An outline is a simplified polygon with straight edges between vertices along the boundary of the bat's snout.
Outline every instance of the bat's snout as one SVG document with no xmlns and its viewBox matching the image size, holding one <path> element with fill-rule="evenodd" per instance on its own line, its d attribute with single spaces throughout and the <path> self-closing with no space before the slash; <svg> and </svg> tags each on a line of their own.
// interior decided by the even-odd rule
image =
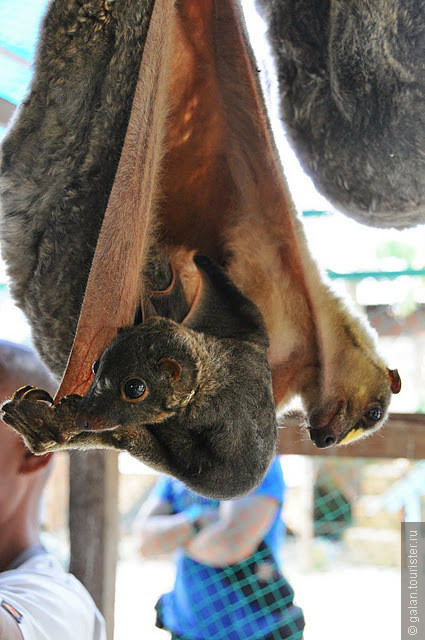
<svg viewBox="0 0 425 640">
<path fill-rule="evenodd" d="M 337 444 L 341 435 L 343 428 L 343 423 L 346 406 L 344 400 L 338 400 L 329 404 L 323 409 L 312 414 L 309 418 L 309 423 L 308 428 L 311 439 L 318 448 L 328 448 Z"/>
<path fill-rule="evenodd" d="M 327 448 L 335 445 L 337 441 L 337 437 L 334 432 L 330 429 L 324 428 L 318 429 L 310 428 L 309 431 L 311 439 L 315 445 L 319 448 Z"/>
<path fill-rule="evenodd" d="M 86 411 L 81 411 L 81 410 L 77 412 L 75 419 L 76 426 L 82 431 L 103 431 L 108 429 L 101 419 L 91 415 Z"/>
</svg>

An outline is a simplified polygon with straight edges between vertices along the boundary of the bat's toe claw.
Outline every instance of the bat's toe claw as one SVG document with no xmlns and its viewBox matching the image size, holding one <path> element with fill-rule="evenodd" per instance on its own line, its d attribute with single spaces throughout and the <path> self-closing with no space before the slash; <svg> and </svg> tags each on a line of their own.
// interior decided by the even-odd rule
<svg viewBox="0 0 425 640">
<path fill-rule="evenodd" d="M 43 452 L 45 450 L 38 450 L 38 443 L 42 447 L 44 442 L 52 440 L 49 427 L 49 419 L 52 412 L 53 400 L 48 392 L 31 385 L 26 385 L 15 392 L 9 402 L 5 403 L 2 407 L 4 421 L 11 426 L 23 436 L 29 447 L 33 451 L 37 453 Z"/>
<path fill-rule="evenodd" d="M 53 399 L 47 391 L 31 385 L 27 385 L 18 389 L 12 396 L 9 402 L 2 406 L 3 411 L 12 406 L 16 406 L 15 407 L 25 400 L 25 402 L 29 401 L 36 401 L 40 400 L 53 404 Z"/>
<path fill-rule="evenodd" d="M 28 385 L 17 390 L 10 401 L 3 405 L 4 421 L 11 426 L 22 435 L 27 445 L 34 454 L 42 454 L 62 447 L 78 430 L 75 423 L 75 417 L 81 397 L 76 395 L 65 396 L 56 406 L 48 391 Z"/>
<path fill-rule="evenodd" d="M 36 387 L 31 387 L 23 394 L 22 398 L 29 399 L 32 401 L 44 401 L 48 402 L 53 405 L 53 399 L 47 391 L 40 389 Z"/>
<path fill-rule="evenodd" d="M 31 385 L 27 385 L 22 387 L 21 387 L 15 391 L 11 398 L 10 402 L 13 403 L 18 402 L 23 398 L 25 394 L 32 390 L 37 389 L 37 387 Z"/>
</svg>

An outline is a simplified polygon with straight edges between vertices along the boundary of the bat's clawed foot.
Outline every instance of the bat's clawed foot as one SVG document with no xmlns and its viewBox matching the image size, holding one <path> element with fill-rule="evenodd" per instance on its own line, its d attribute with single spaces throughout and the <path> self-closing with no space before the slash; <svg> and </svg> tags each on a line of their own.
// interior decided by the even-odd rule
<svg viewBox="0 0 425 640">
<path fill-rule="evenodd" d="M 17 390 L 9 401 L 2 406 L 3 420 L 21 434 L 25 442 L 31 451 L 36 454 L 41 454 L 63 448 L 67 441 L 79 431 L 75 424 L 75 416 L 81 397 L 77 395 L 70 395 L 61 400 L 58 404 L 54 405 L 53 400 L 49 393 L 41 389 L 28 385 Z"/>
<path fill-rule="evenodd" d="M 33 400 L 41 400 L 53 404 L 53 399 L 47 391 L 31 385 L 26 385 L 26 386 L 19 388 L 13 395 L 9 403 L 7 404 L 18 404 L 24 397 L 29 398 Z"/>
</svg>

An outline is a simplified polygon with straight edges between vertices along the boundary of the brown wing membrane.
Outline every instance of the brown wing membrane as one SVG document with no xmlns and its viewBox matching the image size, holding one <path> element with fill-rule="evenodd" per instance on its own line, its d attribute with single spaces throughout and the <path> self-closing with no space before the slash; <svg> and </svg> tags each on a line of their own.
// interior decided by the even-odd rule
<svg viewBox="0 0 425 640">
<path fill-rule="evenodd" d="M 131 323 L 140 295 L 140 275 L 149 245 L 148 240 L 149 227 L 153 221 L 161 163 L 166 111 L 167 92 L 173 25 L 171 4 L 166 0 L 156 0 L 145 46 L 130 120 L 119 165 L 96 248 L 75 339 L 68 366 L 57 394 L 55 401 L 70 393 L 84 394 L 91 382 L 91 366 L 115 334 L 118 327 Z"/>
<path fill-rule="evenodd" d="M 288 203 L 287 186 L 282 180 L 257 83 L 240 15 L 232 0 L 182 1 L 177 12 L 167 0 L 156 0 L 145 47 L 129 125 L 118 169 L 98 241 L 70 360 L 56 399 L 70 393 L 84 394 L 91 381 L 91 366 L 119 327 L 131 323 L 143 286 L 140 277 L 151 238 L 150 229 L 159 222 L 161 234 L 171 253 L 176 245 L 197 250 L 227 264 L 236 284 L 258 304 L 270 329 L 281 321 L 271 318 L 276 311 L 268 285 L 270 278 L 284 271 L 297 289 L 304 288 L 302 270 Z M 262 250 L 250 255 L 251 239 L 260 244 Z M 279 338 L 276 331 L 271 337 L 272 349 Z"/>
</svg>

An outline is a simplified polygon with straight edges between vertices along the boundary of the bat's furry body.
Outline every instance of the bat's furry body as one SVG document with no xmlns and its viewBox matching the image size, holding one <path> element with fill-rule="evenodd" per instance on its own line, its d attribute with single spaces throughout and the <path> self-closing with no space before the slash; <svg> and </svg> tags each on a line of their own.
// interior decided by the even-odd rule
<svg viewBox="0 0 425 640">
<path fill-rule="evenodd" d="M 425 222 L 425 4 L 414 0 L 256 0 L 270 26 L 268 32 L 276 62 L 280 91 L 281 114 L 289 137 L 305 170 L 312 178 L 317 188 L 339 209 L 363 223 L 380 227 L 406 227 Z"/>
<path fill-rule="evenodd" d="M 12 293 L 25 312 L 32 326 L 34 343 L 46 364 L 60 377 L 65 369 L 74 337 L 95 246 L 118 163 L 154 1 L 109 3 L 105 0 L 95 0 L 85 3 L 67 0 L 51 3 L 44 19 L 30 92 L 20 107 L 10 132 L 2 146 L 2 249 L 12 282 Z"/>
<path fill-rule="evenodd" d="M 320 446 L 327 446 L 325 432 L 333 443 L 343 441 L 351 431 L 366 433 L 385 420 L 393 382 L 366 325 L 357 319 L 330 290 L 311 257 L 279 165 L 242 19 L 232 0 L 183 0 L 176 5 L 156 0 L 163 10 L 163 28 L 168 37 L 159 46 L 167 66 L 158 68 L 161 79 L 145 71 L 140 91 L 152 96 L 157 82 L 165 96 L 156 108 L 153 125 L 148 115 L 138 126 L 149 129 L 152 146 L 141 146 L 132 129 L 124 142 L 140 159 L 154 147 L 154 182 L 146 208 L 146 234 L 135 280 L 140 280 L 150 248 L 157 243 L 172 253 L 176 245 L 199 251 L 223 265 L 237 287 L 260 308 L 269 334 L 269 356 L 276 402 L 281 408 L 291 396 L 300 392 L 307 410 L 313 439 Z M 153 2 L 124 2 L 55 0 L 45 18 L 33 85 L 4 143 L 2 172 L 3 208 L 3 252 L 11 277 L 13 294 L 30 319 L 37 349 L 58 376 L 62 374 L 69 355 L 95 245 L 119 157 Z M 101 344 L 96 332 L 75 339 L 88 345 L 83 368 L 78 370 L 88 388 L 90 366 L 113 336 Z M 103 271 L 94 283 L 94 290 L 103 292 L 97 322 L 103 326 L 116 273 Z M 366 422 L 363 414 L 378 403 L 381 408 L 381 418 L 374 426 Z M 136 199 L 135 188 L 123 179 L 118 195 Z M 131 171 L 127 153 L 120 164 L 114 188 L 119 181 L 121 169 Z M 109 446 L 107 441 L 96 441 L 95 433 L 89 446 Z M 101 234 L 92 272 L 102 251 Z M 136 235 L 131 227 L 127 243 Z M 108 207 L 117 196 L 112 192 Z"/>
<path fill-rule="evenodd" d="M 16 394 L 10 403 L 4 405 L 5 421 L 20 429 L 30 447 L 39 452 L 64 448 L 103 446 L 125 449 L 149 464 L 180 479 L 196 492 L 218 499 L 242 495 L 254 489 L 264 476 L 275 454 L 277 434 L 277 425 L 270 370 L 267 357 L 268 337 L 261 314 L 252 302 L 240 293 L 222 270 L 206 258 L 196 257 L 202 284 L 200 293 L 183 324 L 164 318 L 154 317 L 138 325 L 120 330 L 96 363 L 94 380 L 84 398 L 69 396 L 57 405 L 42 391 L 30 388 Z M 124 393 L 125 383 L 132 380 L 143 384 L 142 394 L 129 400 Z M 33 399 L 38 399 L 32 421 L 22 423 L 21 418 L 34 407 Z M 151 281 L 158 287 L 158 278 L 151 274 Z"/>
<path fill-rule="evenodd" d="M 218 498 L 229 496 L 230 487 L 233 496 L 242 495 L 254 489 L 265 474 L 275 453 L 277 434 L 276 413 L 273 399 L 271 375 L 267 357 L 268 337 L 262 317 L 255 305 L 239 292 L 224 272 L 205 258 L 195 258 L 201 274 L 202 291 L 182 325 L 167 319 L 154 318 L 134 327 L 121 330 L 99 359 L 93 383 L 78 407 L 77 424 L 89 425 L 88 430 L 117 430 L 118 436 L 124 438 L 131 432 L 129 445 L 137 456 L 138 431 L 148 429 L 165 453 L 169 472 L 203 495 Z M 123 383 L 130 378 L 142 379 L 148 388 L 140 401 L 128 401 L 122 394 Z M 160 368 L 164 362 L 172 367 L 171 372 Z"/>
</svg>

